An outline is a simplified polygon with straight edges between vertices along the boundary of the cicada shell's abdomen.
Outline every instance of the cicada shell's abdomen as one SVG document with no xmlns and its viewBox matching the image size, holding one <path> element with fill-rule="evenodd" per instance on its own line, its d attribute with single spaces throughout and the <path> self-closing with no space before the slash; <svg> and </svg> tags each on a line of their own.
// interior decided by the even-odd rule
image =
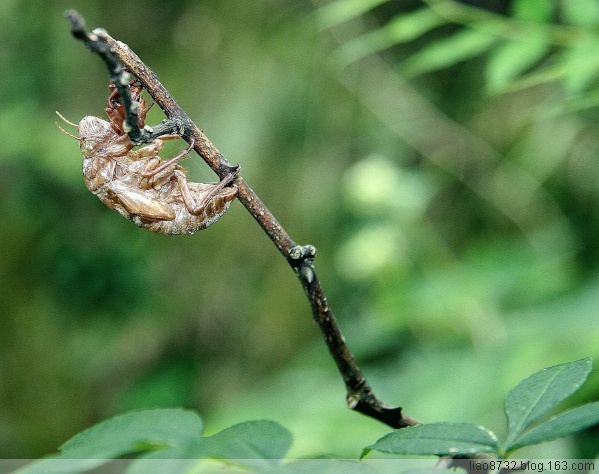
<svg viewBox="0 0 599 474">
<path fill-rule="evenodd" d="M 233 184 L 220 190 L 216 196 L 207 203 L 202 212 L 198 215 L 194 215 L 190 214 L 182 199 L 176 198 L 176 194 L 171 194 L 170 204 L 175 210 L 176 215 L 175 219 L 168 221 L 149 222 L 136 216 L 131 219 L 138 226 L 147 228 L 153 231 L 170 235 L 185 234 L 192 234 L 200 230 L 205 229 L 216 222 L 227 210 L 237 194 L 237 186 Z M 216 185 L 208 183 L 188 183 L 190 191 L 196 201 L 200 201 L 204 195 Z"/>
<path fill-rule="evenodd" d="M 196 230 L 204 229 L 214 223 L 225 213 L 236 196 L 238 189 L 236 185 L 231 185 L 231 186 L 223 188 L 208 204 L 205 208 L 201 216 L 196 217 L 201 217 L 202 225 Z M 193 193 L 193 189 L 192 185 L 202 186 L 202 183 L 189 183 Z"/>
</svg>

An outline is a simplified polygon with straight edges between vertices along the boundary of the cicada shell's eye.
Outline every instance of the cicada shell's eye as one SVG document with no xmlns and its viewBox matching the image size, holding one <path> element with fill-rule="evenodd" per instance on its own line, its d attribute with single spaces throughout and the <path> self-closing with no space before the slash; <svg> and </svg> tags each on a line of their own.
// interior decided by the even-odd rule
<svg viewBox="0 0 599 474">
<path fill-rule="evenodd" d="M 91 116 L 86 116 L 79 123 L 78 128 L 80 144 L 80 148 L 83 154 L 88 157 L 93 156 L 102 147 L 103 143 L 108 142 L 113 139 L 115 134 L 109 123 L 97 117 Z"/>
<path fill-rule="evenodd" d="M 82 138 L 80 144 L 80 149 L 84 156 L 89 157 L 95 155 L 99 147 L 99 140 L 92 138 Z"/>
</svg>

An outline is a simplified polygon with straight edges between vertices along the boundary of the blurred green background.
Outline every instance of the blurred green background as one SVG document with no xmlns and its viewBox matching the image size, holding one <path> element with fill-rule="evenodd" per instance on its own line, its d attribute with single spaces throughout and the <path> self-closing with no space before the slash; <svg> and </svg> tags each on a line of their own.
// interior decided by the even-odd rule
<svg viewBox="0 0 599 474">
<path fill-rule="evenodd" d="M 316 267 L 348 343 L 377 395 L 420 421 L 471 421 L 503 433 L 502 400 L 517 381 L 546 366 L 599 354 L 599 4 L 594 0 L 573 2 L 544 0 L 468 2 L 489 7 L 486 11 L 450 1 L 319 0 L 191 1 L 1 1 L 0 216 L 0 458 L 35 457 L 52 452 L 71 435 L 111 415 L 138 408 L 181 406 L 197 409 L 207 424 L 207 435 L 243 420 L 266 418 L 280 422 L 295 435 L 291 456 L 359 457 L 361 449 L 389 431 L 388 427 L 345 408 L 343 385 L 312 318 L 300 286 L 280 255 L 238 202 L 214 227 L 193 236 L 167 237 L 138 228 L 105 206 L 84 187 L 77 143 L 57 130 L 55 109 L 74 122 L 86 115 L 103 116 L 109 81 L 103 62 L 71 37 L 63 11 L 75 7 L 85 18 L 89 29 L 102 26 L 141 57 L 231 163 L 242 165 L 242 174 L 297 243 L 313 243 L 318 249 Z M 597 453 L 599 431 L 590 430 L 574 438 L 552 442 L 525 454 L 593 458 Z M 184 160 L 194 180 L 213 182 L 216 178 L 197 157 Z M 569 404 L 599 399 L 599 370 Z M 169 143 L 168 157 L 183 149 L 184 143 Z M 164 118 L 154 109 L 149 124 Z"/>
</svg>

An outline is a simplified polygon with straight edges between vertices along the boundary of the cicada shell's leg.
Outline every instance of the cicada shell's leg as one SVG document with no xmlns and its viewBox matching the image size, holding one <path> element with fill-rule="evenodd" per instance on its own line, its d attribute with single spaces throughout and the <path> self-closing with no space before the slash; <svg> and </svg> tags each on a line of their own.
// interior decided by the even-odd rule
<svg viewBox="0 0 599 474">
<path fill-rule="evenodd" d="M 124 108 L 120 102 L 120 95 L 117 88 L 113 83 L 109 85 L 111 92 L 107 100 L 107 106 L 105 110 L 111 121 L 111 125 L 117 134 L 122 135 L 124 134 L 123 127 L 123 123 L 125 119 L 125 112 Z"/>
<path fill-rule="evenodd" d="M 157 138 L 152 142 L 148 145 L 133 151 L 129 155 L 131 160 L 135 161 L 146 158 L 154 157 L 158 157 L 158 155 L 163 148 L 163 143 L 161 139 Z"/>
<path fill-rule="evenodd" d="M 155 103 L 153 100 L 148 106 L 142 107 L 138 115 L 139 116 L 140 128 L 143 128 L 145 125 L 146 116 L 148 112 L 152 107 Z"/>
<path fill-rule="evenodd" d="M 196 203 L 189 189 L 186 176 L 184 172 L 180 170 L 175 170 L 174 174 L 178 182 L 183 200 L 190 214 L 195 215 L 200 215 L 208 203 L 226 186 L 232 183 L 239 173 L 239 165 L 231 172 L 224 176 L 220 182 L 215 184 L 213 188 L 203 196 L 200 202 Z"/>
<path fill-rule="evenodd" d="M 192 140 L 188 148 L 175 157 L 169 160 L 164 162 L 159 166 L 146 169 L 142 174 L 143 177 L 148 178 L 152 177 L 161 172 L 187 155 L 193 148 L 196 141 Z M 168 135 L 166 139 L 170 139 L 172 137 L 180 138 L 181 137 Z M 166 138 L 162 137 L 161 136 L 161 140 Z"/>
</svg>

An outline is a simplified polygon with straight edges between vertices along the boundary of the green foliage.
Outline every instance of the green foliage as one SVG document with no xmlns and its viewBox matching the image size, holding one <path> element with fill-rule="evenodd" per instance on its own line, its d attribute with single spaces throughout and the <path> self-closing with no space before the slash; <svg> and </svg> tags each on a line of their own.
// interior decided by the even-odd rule
<svg viewBox="0 0 599 474">
<path fill-rule="evenodd" d="M 460 62 L 475 57 L 488 50 L 497 41 L 495 37 L 483 31 L 473 30 L 463 30 L 441 40 L 439 40 L 423 48 L 419 53 L 414 55 L 405 61 L 402 66 L 408 76 L 413 76 L 448 67 Z"/>
<path fill-rule="evenodd" d="M 478 56 L 486 56 L 485 77 L 487 90 L 492 93 L 503 93 L 551 82 L 560 82 L 572 102 L 582 94 L 586 95 L 588 107 L 594 106 L 599 74 L 598 52 L 599 36 L 597 30 L 599 15 L 597 4 L 591 0 L 583 2 L 560 2 L 559 9 L 553 0 L 524 0 L 512 2 L 510 16 L 494 14 L 450 0 L 427 0 L 425 7 L 398 15 L 380 27 L 344 42 L 337 52 L 337 61 L 343 66 L 396 45 L 418 40 L 421 44 L 416 51 L 398 65 L 402 75 L 410 77 L 451 67 Z M 321 8 L 322 18 L 330 18 L 329 10 L 343 10 L 346 16 L 336 15 L 336 21 L 325 21 L 325 26 L 354 18 L 375 7 L 379 2 L 352 2 L 353 8 L 342 9 L 350 1 L 338 0 Z M 431 40 L 422 42 L 422 37 L 431 32 L 436 33 Z M 442 27 L 461 25 L 447 34 Z M 557 9 L 560 22 L 555 22 Z"/>
<path fill-rule="evenodd" d="M 393 432 L 380 439 L 374 444 L 366 448 L 362 454 L 362 458 L 373 450 L 381 452 L 402 455 L 454 455 L 458 456 L 471 455 L 478 453 L 494 453 L 498 451 L 497 437 L 493 433 L 481 427 L 465 423 L 432 423 L 430 424 L 423 424 Z"/>
<path fill-rule="evenodd" d="M 534 32 L 524 40 L 505 41 L 498 45 L 488 60 L 485 73 L 487 84 L 489 89 L 495 91 L 499 91 L 508 86 L 517 77 L 546 56 L 550 49 L 550 45 L 544 32 Z"/>
<path fill-rule="evenodd" d="M 515 17 L 524 20 L 536 21 L 541 23 L 549 21 L 554 11 L 554 0 L 514 0 L 511 5 L 512 12 Z"/>
<path fill-rule="evenodd" d="M 329 28 L 344 22 L 362 14 L 379 5 L 386 2 L 388 0 L 345 0 L 341 1 L 335 1 L 323 6 L 318 12 L 318 20 L 321 28 Z"/>
<path fill-rule="evenodd" d="M 433 455 L 464 456 L 476 453 L 492 453 L 504 459 L 517 449 L 567 436 L 593 425 L 599 424 L 599 402 L 590 403 L 565 412 L 532 427 L 533 423 L 575 392 L 587 378 L 591 369 L 591 359 L 584 359 L 547 368 L 535 373 L 516 386 L 508 395 L 505 402 L 505 411 L 508 421 L 507 438 L 502 448 L 498 442 L 496 435 L 482 427 L 463 423 L 444 423 L 424 424 L 399 430 L 386 435 L 364 450 L 362 457 L 374 450 L 399 455 Z"/>
<path fill-rule="evenodd" d="M 60 454 L 25 467 L 14 474 L 30 474 L 54 472 L 74 473 L 83 472 L 101 465 L 112 459 L 131 457 L 138 458 L 127 470 L 128 474 L 144 473 L 156 460 L 179 460 L 175 471 L 171 465 L 169 472 L 182 472 L 203 459 L 212 459 L 260 472 L 274 468 L 287 454 L 291 444 L 291 434 L 278 423 L 271 421 L 251 421 L 234 425 L 211 436 L 202 437 L 203 422 L 195 412 L 179 409 L 153 409 L 122 414 L 99 423 L 74 436 L 60 447 Z M 563 437 L 599 423 L 599 402 L 590 403 L 564 412 L 533 427 L 533 423 L 579 389 L 591 371 L 591 359 L 584 359 L 547 368 L 535 373 L 517 385 L 506 397 L 505 411 L 508 421 L 507 439 L 502 449 L 495 434 L 487 429 L 468 423 L 440 423 L 422 424 L 389 433 L 362 451 L 361 460 L 372 451 L 397 455 L 473 456 L 483 454 L 492 454 L 504 459 L 517 449 Z M 303 472 L 302 463 L 287 465 L 287 472 Z M 353 466 L 333 464 L 326 467 L 346 471 Z"/>
<path fill-rule="evenodd" d="M 412 41 L 418 38 L 433 29 L 443 25 L 444 21 L 430 9 L 420 9 L 415 11 L 395 16 L 384 25 L 374 30 L 352 39 L 340 46 L 335 53 L 335 61 L 339 66 L 343 66 L 362 58 L 391 47 L 395 45 Z"/>
<path fill-rule="evenodd" d="M 591 370 L 591 359 L 585 359 L 578 361 L 547 368 L 532 375 L 523 381 L 508 394 L 505 403 L 505 411 L 508 421 L 508 436 L 506 444 L 508 451 L 513 445 L 515 440 L 535 421 L 577 390 L 587 378 Z"/>
<path fill-rule="evenodd" d="M 177 409 L 158 409 L 146 411 L 133 412 L 117 416 L 93 426 L 72 438 L 60 447 L 61 456 L 67 458 L 114 458 L 143 451 L 157 449 L 188 443 L 196 439 L 201 433 L 203 428 L 201 420 L 194 412 Z"/>
<path fill-rule="evenodd" d="M 138 457 L 138 462 L 129 466 L 128 473 L 147 472 L 144 467 L 147 460 L 169 459 L 196 460 L 207 458 L 229 460 L 252 464 L 249 460 L 274 460 L 283 458 L 291 445 L 291 434 L 277 423 L 270 421 L 251 421 L 235 425 L 211 436 L 201 437 L 203 426 L 200 418 L 195 412 L 179 409 L 154 409 L 127 413 L 114 417 L 99 423 L 76 435 L 60 447 L 60 454 L 30 465 L 18 471 L 18 474 L 27 474 L 57 472 L 82 472 L 99 466 L 113 459 L 125 457 Z M 191 466 L 193 462 L 182 463 L 181 468 Z"/>
</svg>

